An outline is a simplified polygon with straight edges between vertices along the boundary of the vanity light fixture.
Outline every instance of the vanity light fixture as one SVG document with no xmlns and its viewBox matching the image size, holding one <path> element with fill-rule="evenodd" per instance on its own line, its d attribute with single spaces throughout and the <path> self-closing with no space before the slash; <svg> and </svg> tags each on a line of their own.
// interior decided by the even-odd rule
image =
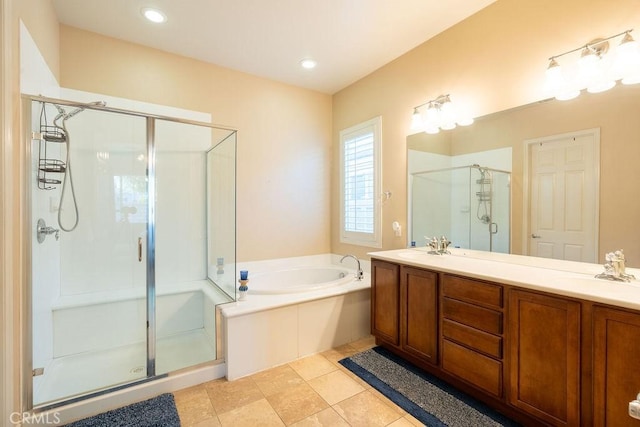
<svg viewBox="0 0 640 427">
<path fill-rule="evenodd" d="M 473 118 L 461 116 L 452 102 L 449 94 L 441 95 L 435 99 L 415 107 L 412 116 L 411 131 L 423 131 L 430 134 L 435 134 L 441 130 L 447 130 L 454 129 L 457 125 L 466 126 L 473 124 Z"/>
<path fill-rule="evenodd" d="M 640 48 L 630 33 L 634 30 L 631 29 L 606 38 L 594 40 L 581 47 L 550 57 L 546 73 L 546 83 L 547 89 L 557 100 L 566 100 L 576 98 L 584 88 L 591 93 L 599 93 L 610 89 L 615 86 L 618 80 L 625 84 L 631 84 L 640 83 Z M 579 58 L 571 64 L 568 60 L 564 68 L 557 59 L 576 52 L 580 52 Z M 610 41 L 621 36 L 621 41 L 614 48 L 610 48 Z"/>
<path fill-rule="evenodd" d="M 618 56 L 619 54 L 618 66 L 626 68 L 630 71 L 626 72 L 621 81 L 624 84 L 635 84 L 640 83 L 640 45 L 627 31 L 617 48 Z"/>
<path fill-rule="evenodd" d="M 167 21 L 167 16 L 161 11 L 157 9 L 151 8 L 146 7 L 141 10 L 142 15 L 148 20 L 155 23 L 163 23 Z"/>
</svg>

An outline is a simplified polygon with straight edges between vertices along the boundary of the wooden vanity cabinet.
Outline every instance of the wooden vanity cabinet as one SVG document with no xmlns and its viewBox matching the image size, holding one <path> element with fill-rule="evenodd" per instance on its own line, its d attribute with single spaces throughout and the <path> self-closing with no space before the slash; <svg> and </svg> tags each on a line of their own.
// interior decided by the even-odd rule
<svg viewBox="0 0 640 427">
<path fill-rule="evenodd" d="M 581 307 L 580 302 L 564 298 L 540 294 L 522 290 L 511 289 L 509 293 L 508 339 L 509 343 L 509 382 L 508 403 L 554 426 L 580 426 L 581 346 Z"/>
<path fill-rule="evenodd" d="M 578 426 L 640 426 L 640 421 L 628 416 L 628 404 L 635 399 L 640 391 L 640 312 L 537 291 L 373 259 L 372 264 L 372 333 L 379 342 L 447 381 L 457 381 L 475 396 L 527 425 Z"/>
<path fill-rule="evenodd" d="M 401 266 L 400 286 L 401 290 L 401 307 L 400 311 L 401 325 L 401 349 L 419 359 L 437 365 L 438 333 L 438 288 L 437 273 L 422 269 L 405 266 Z"/>
<path fill-rule="evenodd" d="M 441 274 L 441 288 L 442 296 L 440 301 L 441 319 L 441 361 L 443 370 L 481 389 L 495 397 L 501 398 L 503 394 L 503 347 L 504 315 L 503 286 L 495 284 L 447 274 Z"/>
<path fill-rule="evenodd" d="M 394 264 L 377 260 L 372 260 L 371 324 L 372 334 L 380 341 L 393 346 L 418 360 L 433 364 L 437 364 L 437 333 L 438 329 L 437 304 L 437 274 L 427 270 Z"/>
<path fill-rule="evenodd" d="M 593 356 L 593 412 L 594 426 L 640 426 L 640 420 L 631 418 L 628 414 L 628 404 L 635 399 L 640 391 L 640 314 L 622 309 L 596 306 L 593 311 L 593 345 L 594 349 Z"/>
<path fill-rule="evenodd" d="M 400 289 L 399 276 L 400 266 L 392 263 L 376 260 L 372 260 L 371 265 L 372 274 L 371 287 L 371 332 L 376 338 L 394 346 L 399 346 L 400 342 Z"/>
</svg>

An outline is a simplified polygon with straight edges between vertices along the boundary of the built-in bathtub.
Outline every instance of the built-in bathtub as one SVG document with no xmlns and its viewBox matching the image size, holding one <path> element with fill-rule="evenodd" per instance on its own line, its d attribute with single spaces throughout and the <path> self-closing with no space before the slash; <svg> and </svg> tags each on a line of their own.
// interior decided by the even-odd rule
<svg viewBox="0 0 640 427">
<path fill-rule="evenodd" d="M 370 290 L 369 261 L 360 261 L 366 276 L 360 281 L 355 279 L 355 261 L 347 260 L 340 265 L 340 255 L 325 254 L 321 255 L 243 263 L 238 265 L 238 270 L 249 270 L 248 294 L 245 300 L 219 306 L 224 332 L 224 346 L 228 380 L 233 380 L 310 355 L 355 341 L 370 334 Z"/>
<path fill-rule="evenodd" d="M 265 271 L 252 275 L 251 280 L 251 293 L 260 295 L 273 294 L 282 294 L 308 292 L 325 289 L 346 284 L 354 279 L 354 274 L 345 268 L 332 265 L 307 265 L 292 268 L 269 271 Z"/>
</svg>

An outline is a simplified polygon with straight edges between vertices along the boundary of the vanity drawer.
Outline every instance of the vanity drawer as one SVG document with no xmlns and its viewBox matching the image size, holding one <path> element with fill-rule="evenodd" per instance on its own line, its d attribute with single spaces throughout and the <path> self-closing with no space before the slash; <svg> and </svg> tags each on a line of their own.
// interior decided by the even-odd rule
<svg viewBox="0 0 640 427">
<path fill-rule="evenodd" d="M 444 319 L 449 319 L 468 326 L 496 335 L 501 335 L 503 331 L 503 318 L 502 313 L 446 297 L 442 299 L 442 315 Z"/>
<path fill-rule="evenodd" d="M 442 328 L 442 333 L 444 337 L 450 340 L 466 346 L 497 359 L 502 359 L 503 354 L 502 339 L 501 337 L 478 330 L 447 319 L 443 319 Z"/>
<path fill-rule="evenodd" d="M 502 363 L 446 339 L 442 339 L 442 366 L 444 370 L 476 386 L 497 397 L 502 397 Z"/>
<path fill-rule="evenodd" d="M 456 299 L 485 306 L 491 308 L 502 309 L 503 305 L 503 287 L 501 286 L 451 275 L 442 274 L 442 289 L 443 295 Z"/>
</svg>

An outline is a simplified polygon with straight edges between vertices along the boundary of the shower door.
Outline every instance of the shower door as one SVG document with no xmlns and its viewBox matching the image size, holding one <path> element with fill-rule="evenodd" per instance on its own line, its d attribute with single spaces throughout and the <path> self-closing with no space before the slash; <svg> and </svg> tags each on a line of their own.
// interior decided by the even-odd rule
<svg viewBox="0 0 640 427">
<path fill-rule="evenodd" d="M 31 106 L 32 127 L 31 220 L 33 233 L 31 278 L 33 387 L 33 404 L 40 405 L 147 378 L 147 231 L 149 215 L 147 127 L 147 120 L 143 117 L 89 109 L 81 110 L 65 120 L 66 130 L 58 140 L 49 134 L 58 115 L 75 111 L 74 107 L 32 101 Z M 42 172 L 45 164 L 58 164 L 58 170 Z M 57 126 L 64 122 L 58 116 Z"/>
<path fill-rule="evenodd" d="M 505 253 L 509 253 L 510 249 L 510 172 L 486 168 L 470 167 L 469 172 L 469 198 L 470 214 L 468 231 L 469 235 L 469 248 L 480 250 Z"/>
</svg>

